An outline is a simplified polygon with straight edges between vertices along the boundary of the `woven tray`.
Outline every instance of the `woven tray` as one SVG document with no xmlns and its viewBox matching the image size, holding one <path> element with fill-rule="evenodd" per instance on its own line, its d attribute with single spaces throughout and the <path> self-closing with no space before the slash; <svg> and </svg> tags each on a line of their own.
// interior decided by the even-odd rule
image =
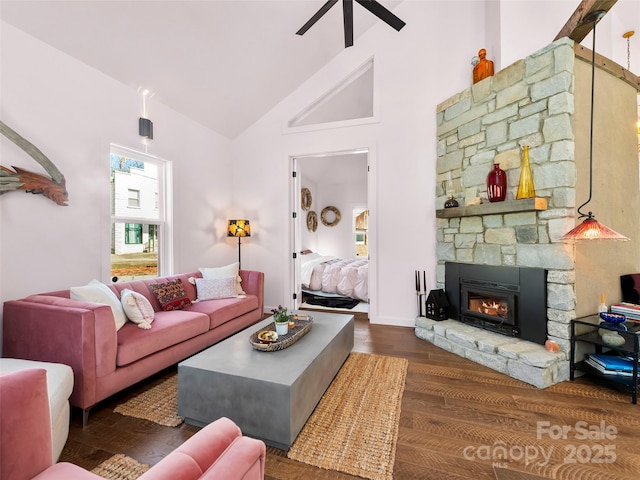
<svg viewBox="0 0 640 480">
<path fill-rule="evenodd" d="M 258 334 L 263 331 L 267 330 L 271 330 L 275 331 L 275 323 L 273 322 L 260 329 L 251 335 L 249 340 L 254 349 L 268 352 L 282 350 L 292 345 L 296 342 L 312 329 L 313 322 L 313 318 L 309 315 L 307 319 L 299 319 L 295 320 L 295 327 L 289 331 L 286 335 L 279 335 L 278 340 L 272 343 L 263 343 L 258 340 Z"/>
</svg>

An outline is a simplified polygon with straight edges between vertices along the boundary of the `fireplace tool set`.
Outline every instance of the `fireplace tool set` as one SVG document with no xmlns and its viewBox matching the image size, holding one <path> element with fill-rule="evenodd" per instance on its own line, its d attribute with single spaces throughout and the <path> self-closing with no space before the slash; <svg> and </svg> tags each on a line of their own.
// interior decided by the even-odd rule
<svg viewBox="0 0 640 480">
<path fill-rule="evenodd" d="M 419 317 L 424 317 L 423 310 L 423 297 L 426 296 L 426 271 L 419 272 L 421 271 L 415 270 L 415 285 L 417 298 Z"/>
</svg>

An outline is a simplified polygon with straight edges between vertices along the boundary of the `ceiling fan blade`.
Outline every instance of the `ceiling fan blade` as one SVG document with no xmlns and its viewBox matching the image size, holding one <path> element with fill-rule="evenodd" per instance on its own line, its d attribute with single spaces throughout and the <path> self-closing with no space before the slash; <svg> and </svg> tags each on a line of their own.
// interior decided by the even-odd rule
<svg viewBox="0 0 640 480">
<path fill-rule="evenodd" d="M 295 34 L 299 35 L 303 35 L 307 31 L 324 15 L 325 15 L 330 8 L 337 3 L 338 0 L 328 0 Z"/>
<path fill-rule="evenodd" d="M 399 31 L 407 24 L 375 0 L 356 0 L 358 3 L 396 30 Z"/>
<path fill-rule="evenodd" d="M 343 0 L 343 14 L 344 30 L 345 48 L 353 46 L 353 0 Z"/>
</svg>

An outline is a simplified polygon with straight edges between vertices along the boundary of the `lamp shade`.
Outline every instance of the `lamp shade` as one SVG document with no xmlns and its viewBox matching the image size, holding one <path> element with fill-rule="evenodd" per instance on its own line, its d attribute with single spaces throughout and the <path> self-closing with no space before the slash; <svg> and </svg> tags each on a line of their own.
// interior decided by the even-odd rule
<svg viewBox="0 0 640 480">
<path fill-rule="evenodd" d="M 234 220 L 228 220 L 228 237 L 250 237 L 251 235 L 250 224 L 249 220 L 241 219 Z"/>
<path fill-rule="evenodd" d="M 628 241 L 629 238 L 599 223 L 596 219 L 589 215 L 584 221 L 558 239 L 560 240 L 561 242 L 571 243 L 592 240 L 605 240 Z"/>
</svg>

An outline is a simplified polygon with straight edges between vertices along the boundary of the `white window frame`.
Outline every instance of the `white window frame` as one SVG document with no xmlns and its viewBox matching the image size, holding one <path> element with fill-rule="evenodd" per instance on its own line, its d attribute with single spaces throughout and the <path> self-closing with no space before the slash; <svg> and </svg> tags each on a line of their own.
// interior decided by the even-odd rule
<svg viewBox="0 0 640 480">
<path fill-rule="evenodd" d="M 140 208 L 140 190 L 130 189 L 128 189 L 128 195 L 127 199 L 128 203 L 127 207 L 130 208 Z M 132 204 L 132 200 L 134 204 L 136 205 Z M 131 194 L 133 193 L 134 195 Z"/>
<path fill-rule="evenodd" d="M 115 222 L 122 223 L 154 224 L 158 225 L 158 241 L 159 245 L 158 258 L 158 276 L 167 276 L 174 273 L 173 237 L 173 187 L 172 162 L 159 157 L 111 143 L 110 148 L 110 154 L 112 153 L 134 159 L 155 164 L 158 168 L 158 219 L 132 217 L 110 214 L 113 209 L 109 208 L 110 216 L 110 229 Z M 109 278 L 111 278 L 111 263 L 109 259 Z M 111 241 L 107 252 L 110 256 Z M 111 202 L 111 194 L 108 201 Z"/>
</svg>

